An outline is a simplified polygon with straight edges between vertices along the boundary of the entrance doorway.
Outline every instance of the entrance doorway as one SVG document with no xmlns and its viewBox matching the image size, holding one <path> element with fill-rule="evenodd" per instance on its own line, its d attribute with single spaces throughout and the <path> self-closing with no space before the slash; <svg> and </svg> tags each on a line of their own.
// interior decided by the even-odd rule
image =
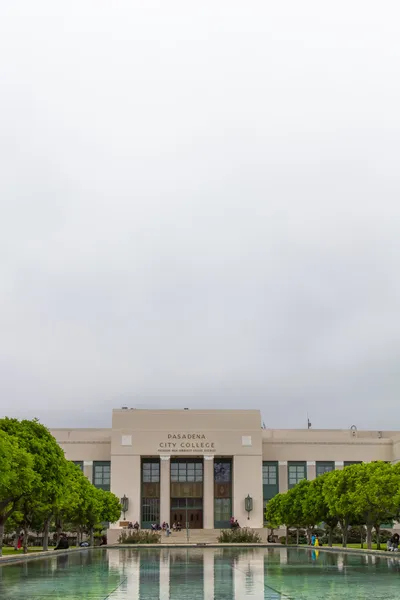
<svg viewBox="0 0 400 600">
<path fill-rule="evenodd" d="M 180 522 L 182 529 L 186 529 L 187 524 L 190 529 L 199 529 L 203 528 L 203 518 L 202 499 L 184 498 L 176 498 L 178 499 L 171 498 L 171 515 L 170 528 L 175 523 Z"/>
</svg>

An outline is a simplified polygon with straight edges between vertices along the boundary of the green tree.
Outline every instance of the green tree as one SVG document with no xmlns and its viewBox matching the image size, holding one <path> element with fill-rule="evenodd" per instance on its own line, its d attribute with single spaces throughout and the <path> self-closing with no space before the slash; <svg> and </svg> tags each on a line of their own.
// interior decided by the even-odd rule
<svg viewBox="0 0 400 600">
<path fill-rule="evenodd" d="M 299 528 L 305 526 L 302 504 L 302 500 L 305 489 L 303 482 L 301 482 L 282 495 L 280 509 L 282 521 L 286 526 L 286 544 L 288 544 L 289 536 L 289 528 L 296 528 L 297 540 L 297 544 L 299 540 Z M 307 485 L 307 480 L 304 480 Z"/>
<path fill-rule="evenodd" d="M 394 517 L 398 511 L 400 503 L 400 475 L 398 471 L 389 464 L 381 461 L 370 463 L 364 463 L 358 466 L 355 476 L 355 484 L 353 498 L 353 504 L 355 512 L 362 517 L 366 525 L 367 533 L 367 548 L 372 549 L 372 530 L 375 526 L 379 535 L 380 525 L 386 522 Z"/>
<path fill-rule="evenodd" d="M 307 524 L 309 538 L 310 536 L 310 530 L 321 523 L 325 523 L 325 528 L 328 534 L 328 545 L 332 547 L 332 541 L 333 531 L 338 524 L 338 520 L 337 516 L 333 515 L 330 510 L 323 492 L 325 483 L 332 473 L 325 473 L 310 482 L 302 502 L 304 514 L 304 520 Z"/>
<path fill-rule="evenodd" d="M 265 511 L 265 519 L 268 525 L 272 530 L 279 527 L 284 524 L 282 512 L 282 499 L 284 495 L 282 493 L 276 495 L 271 499 L 267 503 Z"/>
<path fill-rule="evenodd" d="M 348 529 L 352 519 L 356 519 L 359 517 L 357 510 L 355 499 L 357 474 L 361 465 L 355 464 L 344 469 L 331 472 L 324 480 L 323 493 L 326 503 L 329 509 L 329 513 L 337 518 L 341 528 L 343 548 L 347 546 L 347 541 Z"/>
<path fill-rule="evenodd" d="M 0 420 L 0 429 L 18 439 L 20 447 L 26 450 L 33 458 L 33 468 L 36 475 L 31 489 L 28 494 L 24 494 L 24 511 L 25 521 L 27 525 L 33 518 L 35 510 L 43 515 L 45 539 L 44 547 L 47 548 L 48 530 L 54 509 L 54 505 L 62 492 L 66 469 L 66 460 L 63 451 L 47 428 L 36 419 L 32 420 L 22 420 L 5 418 Z M 24 549 L 26 550 L 27 527 L 25 530 L 25 540 Z"/>
<path fill-rule="evenodd" d="M 36 483 L 37 477 L 34 470 L 34 459 L 27 451 L 20 447 L 18 439 L 14 436 L 8 434 L 0 430 L 0 557 L 2 553 L 3 540 L 5 523 L 17 508 L 19 502 L 23 496 L 31 492 Z"/>
</svg>

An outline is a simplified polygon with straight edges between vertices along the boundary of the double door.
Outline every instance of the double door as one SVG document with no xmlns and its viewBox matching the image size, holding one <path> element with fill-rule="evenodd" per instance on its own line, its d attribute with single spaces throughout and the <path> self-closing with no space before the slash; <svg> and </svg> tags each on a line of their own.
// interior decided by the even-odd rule
<svg viewBox="0 0 400 600">
<path fill-rule="evenodd" d="M 203 528 L 203 517 L 202 498 L 171 498 L 171 517 L 170 526 L 172 527 L 173 523 L 180 523 L 182 528 L 185 529 L 187 524 L 190 529 L 199 529 Z"/>
</svg>

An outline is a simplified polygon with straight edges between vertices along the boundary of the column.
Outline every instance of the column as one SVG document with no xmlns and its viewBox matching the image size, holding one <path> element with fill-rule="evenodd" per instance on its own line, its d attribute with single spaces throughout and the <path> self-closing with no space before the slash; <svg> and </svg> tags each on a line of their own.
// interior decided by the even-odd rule
<svg viewBox="0 0 400 600">
<path fill-rule="evenodd" d="M 210 548 L 204 553 L 203 558 L 203 579 L 204 599 L 214 599 L 214 560 L 215 550 Z"/>
<path fill-rule="evenodd" d="M 84 461 L 83 464 L 83 474 L 88 478 L 91 483 L 93 482 L 93 461 Z"/>
<path fill-rule="evenodd" d="M 287 461 L 279 461 L 279 493 L 284 493 L 288 491 L 288 466 Z"/>
<path fill-rule="evenodd" d="M 307 461 L 307 479 L 310 480 L 314 480 L 316 477 L 316 462 L 314 461 Z"/>
<path fill-rule="evenodd" d="M 335 470 L 343 470 L 344 466 L 344 461 L 335 461 Z"/>
<path fill-rule="evenodd" d="M 169 591 L 170 583 L 170 550 L 165 548 L 160 550 L 160 566 L 159 589 L 159 598 L 169 600 L 170 596 L 170 589 Z"/>
<path fill-rule="evenodd" d="M 214 529 L 214 456 L 204 456 L 203 469 L 203 529 Z"/>
<path fill-rule="evenodd" d="M 160 521 L 161 523 L 165 521 L 170 524 L 170 517 L 171 519 L 170 510 L 170 455 L 160 455 L 160 462 Z"/>
</svg>

